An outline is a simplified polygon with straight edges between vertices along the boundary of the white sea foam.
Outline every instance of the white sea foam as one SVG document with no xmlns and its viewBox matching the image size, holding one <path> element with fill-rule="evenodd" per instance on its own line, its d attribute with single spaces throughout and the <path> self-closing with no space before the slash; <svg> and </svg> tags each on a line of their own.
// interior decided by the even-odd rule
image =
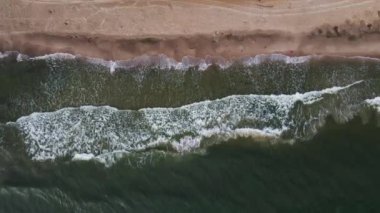
<svg viewBox="0 0 380 213">
<path fill-rule="evenodd" d="M 67 53 L 57 53 L 34 57 L 29 57 L 26 55 L 18 53 L 18 57 L 19 61 L 32 60 L 57 60 L 61 59 L 68 60 L 79 58 L 83 59 L 90 63 L 102 65 L 109 68 L 111 73 L 115 72 L 117 68 L 130 69 L 136 67 L 144 67 L 148 66 L 155 67 L 162 69 L 167 69 L 186 70 L 192 67 L 198 67 L 199 70 L 206 70 L 212 65 L 218 65 L 220 68 L 225 69 L 229 67 L 236 62 L 241 63 L 246 66 L 251 66 L 260 64 L 264 62 L 275 61 L 283 62 L 287 64 L 298 64 L 305 63 L 313 59 L 319 59 L 326 56 L 317 55 L 297 56 L 289 56 L 281 54 L 262 54 L 250 57 L 245 57 L 235 60 L 227 60 L 221 57 L 212 57 L 208 56 L 204 58 L 198 58 L 189 56 L 185 56 L 179 61 L 178 61 L 163 54 L 153 56 L 145 55 L 140 56 L 127 60 L 105 60 L 100 58 L 84 57 L 80 55 L 74 55 Z M 357 56 L 348 57 L 342 56 L 331 56 L 337 58 L 367 60 L 380 60 L 380 59 L 367 57 Z M 8 56 L 10 52 L 0 53 L 0 58 Z"/>
<path fill-rule="evenodd" d="M 366 102 L 372 105 L 379 106 L 380 106 L 380 97 L 377 97 L 373 99 L 367 99 Z"/>
<path fill-rule="evenodd" d="M 16 59 L 17 62 L 20 62 L 29 60 L 30 58 L 26 55 L 19 53 L 18 52 Z"/>
<path fill-rule="evenodd" d="M 367 99 L 366 102 L 373 107 L 375 107 L 378 111 L 379 113 L 380 111 L 380 97 L 377 97 L 373 99 Z"/>
<path fill-rule="evenodd" d="M 210 66 L 214 64 L 218 65 L 222 68 L 226 68 L 232 64 L 221 58 L 217 58 L 207 57 L 203 59 L 192 57 L 187 56 L 183 57 L 181 61 L 177 61 L 165 55 L 161 54 L 157 56 L 150 56 L 146 55 L 140 56 L 130 60 L 122 61 L 116 61 L 117 65 L 122 68 L 129 69 L 134 67 L 149 66 L 157 67 L 161 69 L 167 69 L 186 70 L 192 67 L 198 67 L 199 70 L 206 70 Z"/>
<path fill-rule="evenodd" d="M 110 72 L 112 75 L 115 71 L 117 67 L 117 63 L 113 61 L 111 61 L 110 66 Z"/>
<path fill-rule="evenodd" d="M 209 129 L 205 129 L 200 132 L 200 135 L 204 138 L 218 137 L 219 139 L 224 141 L 232 139 L 243 138 L 251 138 L 255 139 L 259 141 L 272 141 L 278 139 L 284 131 L 288 129 L 288 128 L 284 126 L 276 129 L 270 128 L 257 129 L 251 128 L 238 128 L 233 130 L 231 129 L 223 129 L 217 128 Z"/>
<path fill-rule="evenodd" d="M 225 69 L 231 66 L 233 62 L 224 59 L 220 57 L 207 57 L 203 59 L 194 57 L 187 56 L 183 57 L 181 61 L 177 61 L 165 55 L 161 54 L 157 56 L 150 56 L 146 55 L 140 56 L 130 60 L 122 61 L 118 61 L 112 62 L 118 65 L 117 67 L 129 69 L 134 67 L 141 66 L 150 66 L 157 67 L 161 69 L 167 69 L 186 70 L 192 67 L 198 67 L 199 70 L 203 71 L 207 69 L 213 65 L 218 65 L 220 68 Z M 247 66 L 256 65 L 266 61 L 282 61 L 286 63 L 292 63 L 296 64 L 300 63 L 304 63 L 311 59 L 313 56 L 296 57 L 292 57 L 284 55 L 278 54 L 272 54 L 270 55 L 259 55 L 254 57 L 246 58 L 239 60 L 242 64 Z M 109 67 L 113 63 L 108 63 L 103 60 L 99 59 L 90 59 L 89 61 L 93 62 Z"/>
<path fill-rule="evenodd" d="M 49 60 L 54 59 L 52 60 L 57 59 L 75 59 L 76 57 L 77 56 L 67 53 L 52 53 L 54 54 L 49 54 L 41 56 L 33 57 L 30 58 L 30 60 Z"/>
<path fill-rule="evenodd" d="M 0 52 L 0 59 L 4 58 L 9 56 L 10 55 L 5 52 L 5 53 Z"/>
<path fill-rule="evenodd" d="M 332 94 L 361 83 L 356 81 L 355 83 L 344 87 L 335 87 L 317 91 L 313 91 L 302 94 L 297 93 L 292 95 L 235 95 L 212 101 L 204 101 L 175 108 L 148 108 L 135 111 L 131 110 L 121 110 L 107 106 L 96 107 L 92 106 L 84 106 L 77 108 L 64 108 L 54 112 L 36 113 L 19 118 L 16 122 L 6 124 L 13 125 L 19 129 L 27 147 L 27 152 L 36 160 L 56 159 L 56 157 L 71 156 L 76 160 L 93 158 L 101 162 L 114 162 L 113 156 L 121 157 L 128 153 L 154 148 L 163 144 L 171 147 L 179 153 L 186 153 L 199 149 L 203 141 L 209 139 L 215 142 L 219 142 L 240 137 L 248 137 L 263 141 L 274 141 L 279 139 L 284 132 L 297 127 L 297 123 L 289 114 L 298 100 L 306 105 L 315 103 L 323 99 L 325 94 Z M 327 116 L 329 110 L 325 109 L 319 113 L 315 116 Z"/>
<path fill-rule="evenodd" d="M 368 57 L 364 56 L 354 56 L 350 57 L 343 57 L 341 58 L 355 59 L 366 60 L 379 62 L 380 60 L 379 58 Z"/>
<path fill-rule="evenodd" d="M 253 57 L 249 57 L 242 59 L 243 64 L 249 66 L 256 65 L 262 63 L 266 61 L 280 61 L 284 62 L 288 64 L 296 64 L 303 63 L 307 62 L 314 57 L 315 58 L 318 56 L 295 56 L 295 57 L 283 55 L 284 54 L 260 54 L 262 55 L 257 55 Z"/>
<path fill-rule="evenodd" d="M 95 156 L 92 154 L 80 153 L 82 154 L 75 154 L 73 158 L 71 159 L 74 161 L 85 161 L 92 160 Z"/>
<path fill-rule="evenodd" d="M 23 54 L 18 54 L 18 61 L 33 60 L 57 60 L 61 59 L 68 60 L 79 58 L 83 58 L 90 63 L 98 64 L 104 66 L 109 67 L 111 73 L 115 72 L 116 68 L 123 68 L 128 69 L 140 66 L 150 66 L 157 67 L 161 69 L 167 69 L 186 70 L 192 67 L 198 67 L 199 70 L 205 70 L 212 65 L 217 65 L 223 69 L 227 68 L 235 62 L 219 57 L 211 57 L 199 58 L 187 56 L 183 57 L 181 61 L 177 61 L 174 59 L 162 54 L 155 56 L 144 55 L 128 60 L 122 60 L 110 61 L 98 58 L 84 57 L 78 55 L 74 55 L 66 53 L 55 53 L 34 57 L 29 57 Z M 247 66 L 256 65 L 266 61 L 282 61 L 286 63 L 304 63 L 316 56 L 292 57 L 280 54 L 270 54 L 266 55 L 259 55 L 252 57 L 243 58 L 237 61 Z"/>
</svg>

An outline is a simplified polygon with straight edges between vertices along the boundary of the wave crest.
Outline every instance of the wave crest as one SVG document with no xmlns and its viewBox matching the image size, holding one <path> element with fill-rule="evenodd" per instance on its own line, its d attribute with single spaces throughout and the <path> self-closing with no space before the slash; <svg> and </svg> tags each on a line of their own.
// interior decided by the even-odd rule
<svg viewBox="0 0 380 213">
<path fill-rule="evenodd" d="M 284 139 L 307 139 L 315 134 L 328 115 L 332 114 L 342 121 L 349 120 L 362 109 L 364 100 L 362 96 L 361 88 L 366 87 L 365 82 L 361 81 L 342 87 L 336 87 L 301 94 L 285 95 L 236 95 L 212 101 L 205 101 L 176 108 L 150 108 L 138 110 L 120 110 L 107 106 L 84 106 L 77 108 L 64 108 L 54 112 L 36 113 L 20 118 L 15 122 L 10 122 L 6 125 L 15 126 L 20 132 L 27 147 L 27 152 L 33 159 L 38 160 L 54 159 L 58 157 L 72 156 L 76 159 L 81 159 L 84 154 L 88 158 L 106 159 L 113 155 L 125 155 L 126 153 L 142 151 L 164 146 L 167 152 L 171 150 L 177 153 L 185 153 L 195 151 L 208 144 L 212 144 L 240 137 L 249 137 L 263 141 L 276 141 Z M 351 93 L 351 97 L 347 96 L 347 92 Z"/>
<path fill-rule="evenodd" d="M 322 57 L 329 57 L 327 56 L 312 55 L 302 56 L 289 56 L 281 54 L 264 54 L 248 57 L 244 57 L 234 60 L 230 60 L 220 57 L 213 57 L 209 56 L 204 58 L 200 58 L 189 56 L 185 56 L 179 61 L 162 54 L 150 56 L 151 55 L 143 55 L 127 60 L 106 60 L 99 58 L 86 57 L 79 55 L 75 55 L 67 53 L 56 53 L 33 57 L 13 51 L 7 51 L 9 52 L 0 53 L 0 59 L 14 55 L 17 57 L 17 61 L 38 60 L 76 60 L 74 59 L 84 60 L 90 63 L 97 64 L 108 67 L 111 73 L 115 72 L 117 68 L 130 69 L 136 67 L 156 67 L 162 69 L 186 70 L 193 67 L 196 67 L 200 70 L 207 70 L 211 65 L 216 65 L 223 69 L 226 69 L 236 63 L 248 66 L 256 65 L 267 62 L 283 62 L 287 64 L 295 64 L 306 63 L 312 59 L 319 59 Z M 356 57 L 343 57 L 333 56 L 339 58 L 353 58 L 363 60 L 378 60 L 373 58 L 354 56 Z"/>
</svg>

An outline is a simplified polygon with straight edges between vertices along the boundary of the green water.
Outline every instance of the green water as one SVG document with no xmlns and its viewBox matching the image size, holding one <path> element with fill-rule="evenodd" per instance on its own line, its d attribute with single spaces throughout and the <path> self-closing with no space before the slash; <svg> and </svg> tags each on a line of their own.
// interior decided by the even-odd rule
<svg viewBox="0 0 380 213">
<path fill-rule="evenodd" d="M 376 107 L 368 104 L 368 100 L 380 97 L 380 61 L 364 59 L 315 58 L 303 63 L 292 64 L 281 61 L 267 61 L 257 65 L 245 66 L 237 63 L 224 70 L 214 65 L 203 71 L 193 68 L 185 70 L 163 69 L 152 67 L 119 68 L 111 75 L 107 67 L 86 62 L 82 59 L 66 60 L 30 60 L 19 62 L 12 56 L 0 60 L 0 212 L 229 212 L 380 212 L 380 115 Z M 95 154 L 98 158 L 104 152 L 118 151 L 124 147 L 129 153 L 115 159 L 112 164 L 102 164 L 99 160 L 85 161 L 72 161 L 73 153 Z M 274 139 L 264 139 L 255 130 L 271 133 L 267 128 L 287 129 Z M 199 146 L 183 153 L 175 149 L 176 145 L 185 145 L 199 139 Z M 138 147 L 163 138 L 168 138 L 165 143 L 143 148 Z M 54 151 L 55 160 L 44 159 Z M 32 160 L 37 152 L 42 161 Z M 75 150 L 67 154 L 59 154 L 71 149 Z M 205 132 L 215 131 L 211 137 Z M 78 108 L 84 104 L 92 107 Z M 127 149 L 123 146 L 133 144 Z M 117 108 L 101 107 L 105 105 Z"/>
<path fill-rule="evenodd" d="M 87 105 L 108 105 L 122 109 L 139 109 L 149 107 L 176 107 L 205 100 L 221 98 L 231 95 L 256 94 L 261 95 L 302 93 L 337 86 L 344 86 L 359 80 L 380 79 L 380 62 L 368 60 L 330 58 L 314 59 L 306 63 L 288 64 L 281 62 L 264 62 L 260 64 L 248 67 L 236 64 L 226 69 L 219 69 L 215 65 L 204 71 L 200 71 L 196 68 L 191 68 L 187 70 L 161 69 L 149 67 L 138 67 L 126 70 L 119 67 L 112 76 L 109 72 L 109 68 L 84 62 L 83 60 L 42 60 L 17 62 L 15 56 L 0 60 L 0 122 L 6 122 L 34 112 L 47 111 L 52 111 L 67 107 Z"/>
<path fill-rule="evenodd" d="M 380 157 L 379 128 L 374 120 L 364 125 L 358 117 L 346 125 L 337 125 L 331 120 L 327 125 L 313 140 L 293 145 L 285 144 L 270 145 L 246 139 L 239 139 L 209 148 L 204 155 L 193 154 L 181 157 L 163 157 L 139 167 L 130 163 L 130 159 L 126 159 L 107 169 L 101 165 L 87 162 L 69 163 L 65 162 L 38 164 L 20 160 L 8 164 L 2 174 L 0 197 L 0 211 L 5 212 L 253 212 L 377 212 L 380 208 L 379 183 L 380 173 L 379 167 Z"/>
</svg>

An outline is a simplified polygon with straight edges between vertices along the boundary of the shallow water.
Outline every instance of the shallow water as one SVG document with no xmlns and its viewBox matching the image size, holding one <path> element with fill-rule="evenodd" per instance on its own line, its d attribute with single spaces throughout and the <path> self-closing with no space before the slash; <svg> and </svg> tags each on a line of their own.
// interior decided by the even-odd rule
<svg viewBox="0 0 380 213">
<path fill-rule="evenodd" d="M 375 212 L 380 210 L 378 195 L 380 174 L 378 170 L 380 145 L 380 62 L 374 59 L 323 57 L 292 58 L 276 55 L 247 59 L 222 67 L 216 65 L 188 67 L 164 58 L 133 62 L 102 62 L 72 57 L 49 57 L 30 59 L 14 53 L 0 59 L 0 184 L 0 208 L 2 212 L 248 212 Z"/>
</svg>

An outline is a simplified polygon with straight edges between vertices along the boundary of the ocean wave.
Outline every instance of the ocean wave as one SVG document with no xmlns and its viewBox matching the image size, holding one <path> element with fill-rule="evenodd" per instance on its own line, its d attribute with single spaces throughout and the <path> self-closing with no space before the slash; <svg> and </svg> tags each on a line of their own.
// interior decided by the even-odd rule
<svg viewBox="0 0 380 213">
<path fill-rule="evenodd" d="M 313 55 L 305 56 L 289 56 L 281 54 L 260 54 L 262 55 L 257 55 L 253 57 L 249 57 L 241 59 L 242 63 L 247 66 L 255 65 L 268 61 L 278 61 L 283 62 L 287 64 L 294 64 L 305 63 L 312 59 L 313 58 L 319 58 L 319 56 L 311 56 Z"/>
<path fill-rule="evenodd" d="M 13 51 L 7 51 L 9 52 L 0 53 L 0 59 L 14 55 L 16 55 L 17 61 L 38 60 L 71 60 L 80 59 L 95 64 L 108 67 L 110 72 L 114 73 L 117 68 L 130 69 L 136 67 L 156 67 L 162 69 L 186 70 L 193 67 L 197 67 L 200 71 L 208 69 L 211 65 L 217 65 L 222 69 L 226 69 L 236 63 L 246 66 L 252 66 L 267 62 L 283 62 L 287 64 L 299 64 L 306 63 L 313 59 L 320 59 L 323 57 L 327 57 L 362 60 L 374 60 L 378 61 L 380 59 L 360 56 L 352 56 L 348 57 L 342 56 L 315 55 L 297 56 L 290 56 L 282 54 L 264 54 L 248 57 L 244 57 L 233 60 L 228 60 L 221 57 L 214 57 L 208 56 L 204 58 L 200 58 L 189 56 L 185 56 L 179 61 L 178 61 L 163 54 L 155 55 L 146 55 L 138 56 L 128 60 L 106 60 L 99 58 L 86 57 L 79 55 L 75 55 L 67 53 L 56 53 L 33 57 Z"/>
<path fill-rule="evenodd" d="M 308 138 L 315 134 L 319 126 L 323 125 L 324 120 L 329 114 L 333 114 L 343 121 L 350 119 L 359 109 L 355 110 L 362 102 L 354 95 L 348 98 L 356 99 L 351 104 L 351 99 L 343 100 L 348 103 L 341 103 L 338 109 L 333 103 L 347 97 L 346 90 L 352 90 L 352 94 L 360 94 L 360 90 L 355 93 L 355 87 L 359 88 L 364 85 L 363 80 L 343 87 L 336 87 L 301 94 L 297 93 L 292 95 L 235 95 L 212 101 L 204 101 L 175 108 L 149 108 L 137 110 L 121 110 L 108 106 L 84 106 L 76 108 L 64 108 L 54 112 L 35 113 L 20 118 L 15 122 L 10 122 L 6 125 L 17 128 L 27 147 L 28 154 L 35 160 L 41 160 L 54 159 L 58 157 L 72 156 L 75 160 L 95 158 L 108 165 L 114 161 L 115 156 L 121 157 L 131 152 L 136 152 L 154 149 L 165 146 L 167 151 L 178 153 L 186 153 L 196 151 L 210 143 L 212 144 L 241 137 L 247 137 L 262 141 L 275 142 L 279 140 L 285 140 L 284 135 L 291 135 L 290 141 L 302 138 Z M 306 112 L 311 107 L 318 109 Z"/>
<path fill-rule="evenodd" d="M 378 97 L 371 99 L 367 99 L 366 102 L 370 105 L 374 107 L 378 110 L 379 113 L 380 111 L 380 97 Z"/>
<path fill-rule="evenodd" d="M 77 58 L 77 56 L 67 53 L 53 53 L 55 54 L 50 54 L 46 55 L 33 57 L 29 58 L 29 60 L 49 60 L 53 59 L 54 60 L 61 59 L 68 60 Z"/>
<path fill-rule="evenodd" d="M 186 70 L 190 68 L 195 67 L 202 71 L 207 70 L 210 66 L 215 65 L 219 66 L 222 69 L 226 69 L 235 63 L 239 63 L 245 66 L 251 66 L 270 61 L 283 62 L 289 64 L 294 64 L 305 63 L 314 58 L 318 58 L 318 56 L 288 56 L 281 54 L 262 54 L 251 57 L 246 57 L 238 59 L 234 61 L 225 59 L 221 57 L 210 57 L 200 58 L 188 56 L 184 56 L 180 62 L 163 54 L 153 56 L 145 55 L 139 56 L 129 60 L 106 60 L 99 58 L 85 57 L 78 55 L 74 55 L 66 53 L 56 53 L 33 57 L 32 57 L 19 53 L 17 55 L 17 61 L 38 60 L 67 60 L 82 59 L 90 63 L 101 65 L 109 68 L 111 73 L 115 72 L 116 68 L 130 69 L 136 67 L 155 67 L 161 69 L 165 69 Z"/>
<path fill-rule="evenodd" d="M 296 56 L 294 57 L 281 54 L 263 54 L 250 57 L 246 57 L 235 60 L 228 60 L 221 57 L 214 57 L 208 56 L 204 58 L 200 58 L 189 56 L 185 56 L 179 61 L 162 54 L 152 56 L 148 55 L 137 56 L 129 60 L 105 60 L 100 58 L 84 57 L 80 55 L 75 55 L 67 53 L 56 53 L 33 57 L 21 53 L 13 52 L 6 52 L 3 54 L 0 53 L 0 58 L 8 57 L 11 55 L 16 55 L 16 59 L 18 62 L 32 60 L 71 60 L 80 59 L 88 62 L 89 63 L 100 65 L 109 68 L 110 73 L 114 73 L 117 68 L 130 69 L 136 67 L 155 67 L 161 69 L 165 69 L 186 70 L 190 68 L 195 67 L 202 71 L 207 70 L 210 66 L 215 65 L 219 66 L 222 69 L 226 69 L 235 63 L 239 63 L 245 66 L 250 66 L 255 65 L 269 61 L 280 61 L 289 64 L 294 64 L 305 63 L 313 58 L 317 58 L 317 56 Z"/>
<path fill-rule="evenodd" d="M 4 53 L 0 52 L 0 59 L 10 56 L 6 53 Z"/>
</svg>

